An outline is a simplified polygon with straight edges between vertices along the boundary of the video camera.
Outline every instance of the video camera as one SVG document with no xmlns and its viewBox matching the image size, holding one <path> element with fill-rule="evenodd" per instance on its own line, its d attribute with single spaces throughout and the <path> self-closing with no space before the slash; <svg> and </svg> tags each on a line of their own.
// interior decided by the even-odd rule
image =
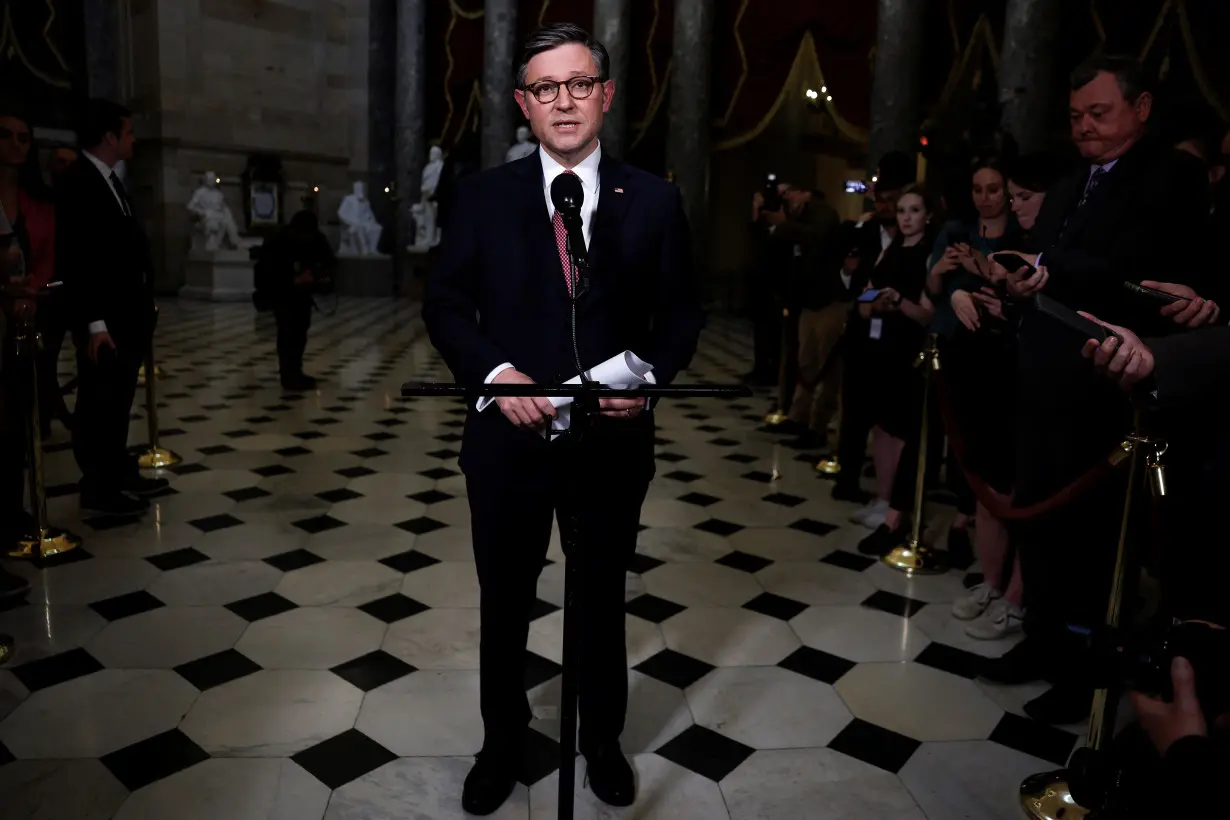
<svg viewBox="0 0 1230 820">
<path fill-rule="evenodd" d="M 782 209 L 783 205 L 783 201 L 780 193 L 778 189 L 778 179 L 776 173 L 768 173 L 763 191 L 764 201 L 763 211 L 778 211 Z"/>
</svg>

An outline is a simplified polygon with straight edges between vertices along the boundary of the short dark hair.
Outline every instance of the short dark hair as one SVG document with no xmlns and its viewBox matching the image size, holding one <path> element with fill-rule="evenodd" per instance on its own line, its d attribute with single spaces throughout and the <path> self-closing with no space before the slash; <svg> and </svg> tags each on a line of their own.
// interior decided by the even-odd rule
<svg viewBox="0 0 1230 820">
<path fill-rule="evenodd" d="M 606 48 L 583 28 L 572 23 L 558 23 L 541 27 L 530 34 L 525 41 L 516 77 L 516 87 L 524 90 L 527 80 L 528 66 L 533 57 L 561 46 L 574 43 L 585 46 L 590 52 L 598 69 L 599 81 L 606 81 L 610 75 L 610 59 Z"/>
<path fill-rule="evenodd" d="M 1059 177 L 1061 173 L 1061 167 L 1055 157 L 1047 153 L 1037 153 L 1021 156 L 1010 166 L 1008 178 L 1018 186 L 1029 191 L 1040 193 L 1046 192 Z"/>
<path fill-rule="evenodd" d="M 1070 75 L 1070 90 L 1075 91 L 1086 86 L 1102 73 L 1108 73 L 1114 76 L 1125 99 L 1130 103 L 1135 103 L 1143 93 L 1148 91 L 1144 72 L 1138 60 L 1128 56 L 1097 54 L 1081 63 Z"/>
<path fill-rule="evenodd" d="M 86 106 L 79 129 L 79 140 L 82 147 L 87 149 L 96 147 L 102 143 L 109 132 L 119 136 L 123 130 L 123 120 L 132 118 L 131 111 L 119 104 L 109 100 L 91 99 Z"/>
</svg>

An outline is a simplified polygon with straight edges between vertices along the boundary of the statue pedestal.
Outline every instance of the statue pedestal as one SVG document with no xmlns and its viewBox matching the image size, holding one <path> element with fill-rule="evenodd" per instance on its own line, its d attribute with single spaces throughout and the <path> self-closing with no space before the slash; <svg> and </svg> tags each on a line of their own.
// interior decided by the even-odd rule
<svg viewBox="0 0 1230 820">
<path fill-rule="evenodd" d="M 397 295 L 398 288 L 395 276 L 393 257 L 384 254 L 367 256 L 339 254 L 337 258 L 337 270 L 335 278 L 336 292 L 342 296 L 373 297 L 389 297 Z"/>
<path fill-rule="evenodd" d="M 191 250 L 185 264 L 185 284 L 179 292 L 181 298 L 220 302 L 240 302 L 250 300 L 254 287 L 254 265 L 247 250 L 225 250 L 213 251 Z"/>
</svg>

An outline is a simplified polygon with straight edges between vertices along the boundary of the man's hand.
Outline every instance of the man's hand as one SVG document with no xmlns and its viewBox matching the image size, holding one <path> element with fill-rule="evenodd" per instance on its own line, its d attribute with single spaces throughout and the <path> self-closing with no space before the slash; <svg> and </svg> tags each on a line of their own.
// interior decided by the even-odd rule
<svg viewBox="0 0 1230 820">
<path fill-rule="evenodd" d="M 930 273 L 935 274 L 945 274 L 954 271 L 960 267 L 961 261 L 961 256 L 958 250 L 954 247 L 950 245 L 937 260 L 931 269 Z"/>
<path fill-rule="evenodd" d="M 613 418 L 631 419 L 639 416 L 645 408 L 645 398 L 600 398 L 600 406 L 602 415 Z"/>
<path fill-rule="evenodd" d="M 1152 351 L 1130 330 L 1104 322 L 1087 313 L 1081 311 L 1081 315 L 1113 331 L 1123 340 L 1111 337 L 1100 343 L 1093 339 L 1088 339 L 1081 354 L 1092 360 L 1096 369 L 1118 383 L 1125 390 L 1129 390 L 1142 380 L 1152 375 L 1155 364 Z"/>
<path fill-rule="evenodd" d="M 1207 725 L 1196 692 L 1194 672 L 1190 663 L 1185 657 L 1175 657 L 1171 665 L 1171 675 L 1173 687 L 1173 700 L 1169 703 L 1150 697 L 1135 691 L 1129 693 L 1142 727 L 1149 737 L 1159 755 L 1164 756 L 1175 742 L 1184 737 L 1207 735 Z"/>
<path fill-rule="evenodd" d="M 1161 314 L 1179 325 L 1194 328 L 1217 323 L 1220 316 L 1220 308 L 1214 301 L 1202 299 L 1191 287 L 1175 283 L 1165 283 L 1147 280 L 1141 282 L 1141 286 L 1182 297 L 1185 301 L 1179 301 L 1161 308 Z"/>
<path fill-rule="evenodd" d="M 989 276 L 988 270 L 989 266 L 987 258 L 983 253 L 966 244 L 960 243 L 951 248 L 955 253 L 958 264 L 970 273 L 985 278 Z"/>
<path fill-rule="evenodd" d="M 777 211 L 763 211 L 762 214 L 767 222 L 771 225 L 780 225 L 786 221 L 786 216 L 784 208 Z"/>
<path fill-rule="evenodd" d="M 872 313 L 890 313 L 899 311 L 902 297 L 894 288 L 883 288 L 872 304 Z"/>
<path fill-rule="evenodd" d="M 992 287 L 983 287 L 980 292 L 972 292 L 971 296 L 976 303 L 988 314 L 995 318 L 1002 320 L 1006 319 L 1003 309 L 1003 303 Z"/>
<path fill-rule="evenodd" d="M 1036 269 L 1032 275 L 1027 274 L 1029 268 L 1021 268 L 1019 272 L 1006 272 L 1004 280 L 1009 294 L 1017 300 L 1024 300 L 1030 298 L 1044 288 L 1049 279 L 1049 273 L 1045 266 Z M 995 281 L 994 275 L 991 281 Z"/>
<path fill-rule="evenodd" d="M 311 270 L 304 270 L 295 277 L 294 283 L 299 286 L 308 286 L 312 284 L 314 280 L 314 278 Z"/>
<path fill-rule="evenodd" d="M 546 428 L 558 413 L 547 397 L 521 397 L 501 396 L 494 399 L 506 418 L 516 426 L 523 429 L 538 431 Z M 493 384 L 518 384 L 531 385 L 536 383 L 524 374 L 512 368 L 507 368 L 493 379 Z"/>
<path fill-rule="evenodd" d="M 88 356 L 91 361 L 97 363 L 100 353 L 103 348 L 109 348 L 114 351 L 115 345 L 109 333 L 105 332 L 94 333 L 90 335 L 88 347 Z"/>
<path fill-rule="evenodd" d="M 980 315 L 971 293 L 964 291 L 955 291 L 950 298 L 950 304 L 957 318 L 966 329 L 975 333 L 980 327 Z"/>
</svg>

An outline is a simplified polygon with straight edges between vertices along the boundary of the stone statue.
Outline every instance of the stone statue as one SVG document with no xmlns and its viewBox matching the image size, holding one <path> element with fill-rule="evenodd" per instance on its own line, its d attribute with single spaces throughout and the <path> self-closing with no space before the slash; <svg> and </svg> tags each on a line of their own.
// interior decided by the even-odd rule
<svg viewBox="0 0 1230 820">
<path fill-rule="evenodd" d="M 193 193 L 186 206 L 195 219 L 196 229 L 193 238 L 193 249 L 214 252 L 222 250 L 240 250 L 246 246 L 239 236 L 237 227 L 233 216 L 218 185 L 219 180 L 213 171 L 206 171 L 202 177 L 201 184 Z M 198 239 L 202 240 L 202 245 L 198 245 Z"/>
<path fill-rule="evenodd" d="M 383 228 L 375 218 L 370 202 L 365 195 L 365 185 L 361 182 L 354 182 L 353 193 L 344 197 L 338 211 L 338 215 L 343 227 L 339 249 L 339 254 L 346 255 L 373 256 L 378 254 L 378 247 Z"/>
<path fill-rule="evenodd" d="M 524 158 L 534 152 L 537 148 L 536 144 L 530 141 L 530 129 L 525 126 L 519 126 L 516 130 L 516 140 L 514 144 L 510 146 L 506 153 L 506 162 L 510 162 Z"/>
<path fill-rule="evenodd" d="M 429 159 L 423 170 L 421 178 L 421 200 L 425 202 L 433 200 L 439 183 L 444 163 L 442 149 L 438 146 L 432 146 L 429 151 Z"/>
<path fill-rule="evenodd" d="M 437 225 L 438 219 L 437 204 L 434 199 L 444 165 L 442 149 L 438 146 L 432 146 L 429 152 L 429 159 L 423 171 L 421 181 L 421 201 L 410 207 L 416 228 L 413 248 L 420 250 L 426 250 L 439 244 L 441 232 Z"/>
</svg>

